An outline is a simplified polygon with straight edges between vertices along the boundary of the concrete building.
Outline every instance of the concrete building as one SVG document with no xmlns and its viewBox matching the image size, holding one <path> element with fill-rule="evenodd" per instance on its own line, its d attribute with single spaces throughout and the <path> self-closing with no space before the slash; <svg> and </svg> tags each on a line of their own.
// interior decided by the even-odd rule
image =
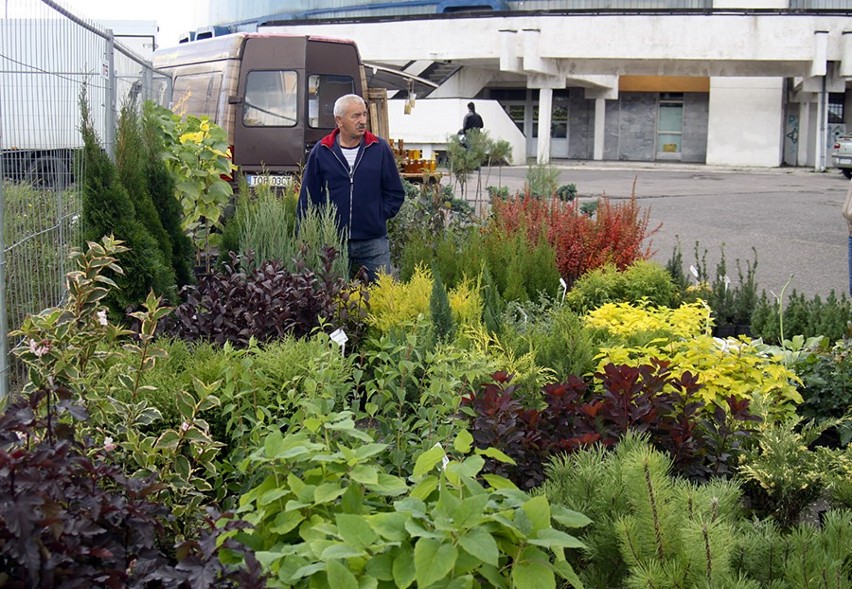
<svg viewBox="0 0 852 589">
<path fill-rule="evenodd" d="M 231 3 L 210 0 L 211 27 L 199 35 L 238 30 L 254 30 L 343 37 L 357 41 L 363 61 L 426 78 L 438 84 L 437 89 L 411 88 L 417 95 L 415 107 L 405 114 L 406 91 L 397 94 L 390 107 L 391 135 L 424 150 L 441 149 L 449 135 L 460 129 L 466 103 L 473 99 L 490 135 L 512 143 L 515 164 L 534 158 L 542 164 L 556 158 L 599 160 L 701 162 L 714 165 L 831 167 L 830 149 L 852 111 L 845 87 L 852 76 L 852 0 L 534 0 L 527 2 L 464 0 L 380 3 L 303 0 L 299 11 L 282 12 L 283 1 Z"/>
</svg>

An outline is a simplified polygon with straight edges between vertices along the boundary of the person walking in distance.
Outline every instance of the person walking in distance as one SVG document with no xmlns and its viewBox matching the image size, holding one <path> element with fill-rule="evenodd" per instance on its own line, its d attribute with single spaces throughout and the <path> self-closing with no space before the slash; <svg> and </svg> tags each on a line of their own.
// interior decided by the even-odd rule
<svg viewBox="0 0 852 589">
<path fill-rule="evenodd" d="M 390 273 L 390 252 L 387 233 L 387 221 L 396 215 L 404 201 L 404 190 L 393 153 L 387 143 L 367 130 L 367 108 L 363 98 L 354 94 L 347 94 L 336 100 L 333 111 L 337 128 L 314 146 L 309 155 L 304 169 L 298 204 L 298 213 L 300 218 L 304 215 L 310 202 L 317 206 L 329 201 L 336 206 L 338 228 L 347 238 L 350 277 L 354 277 L 363 266 L 366 270 L 368 281 L 374 281 L 380 272 Z"/>
<path fill-rule="evenodd" d="M 464 117 L 462 131 L 466 135 L 469 130 L 474 129 L 481 130 L 484 126 L 483 119 L 475 110 L 475 105 L 472 101 L 467 104 L 468 110 Z"/>
</svg>

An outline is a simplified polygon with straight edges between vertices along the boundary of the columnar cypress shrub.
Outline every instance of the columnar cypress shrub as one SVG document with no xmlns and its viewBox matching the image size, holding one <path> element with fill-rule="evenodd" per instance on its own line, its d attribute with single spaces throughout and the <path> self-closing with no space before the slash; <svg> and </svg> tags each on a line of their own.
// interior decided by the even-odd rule
<svg viewBox="0 0 852 589">
<path fill-rule="evenodd" d="M 143 105 L 142 134 L 144 145 L 144 165 L 148 191 L 163 228 L 167 234 L 171 244 L 171 262 L 178 285 L 183 286 L 193 282 L 193 264 L 195 250 L 191 240 L 182 228 L 182 210 L 176 195 L 175 180 L 167 169 L 163 156 L 165 148 L 153 102 L 148 101 Z"/>
<path fill-rule="evenodd" d="M 445 341 L 453 340 L 455 328 L 447 291 L 441 279 L 440 272 L 433 268 L 433 279 L 432 292 L 430 300 L 430 309 L 435 336 L 440 340 Z"/>
<path fill-rule="evenodd" d="M 124 243 L 130 250 L 117 256 L 125 274 L 114 277 L 118 288 L 111 291 L 106 303 L 117 317 L 123 317 L 127 309 L 137 306 L 151 290 L 158 294 L 165 293 L 174 286 L 170 269 L 163 264 L 162 255 L 156 241 L 137 218 L 135 209 L 126 189 L 122 186 L 118 171 L 101 146 L 93 125 L 84 88 L 80 101 L 82 123 L 81 128 L 84 144 L 83 154 L 86 173 L 84 178 L 83 199 L 83 236 L 86 241 L 99 241 L 103 236 L 111 234 Z"/>
<path fill-rule="evenodd" d="M 147 156 L 142 132 L 141 123 L 135 104 L 131 102 L 122 106 L 118 125 L 116 147 L 116 165 L 120 180 L 127 192 L 134 207 L 136 217 L 155 240 L 159 249 L 157 264 L 163 266 L 163 275 L 172 286 L 162 293 L 172 300 L 176 300 L 175 273 L 172 264 L 172 241 L 165 229 L 149 192 L 145 161 Z"/>
</svg>

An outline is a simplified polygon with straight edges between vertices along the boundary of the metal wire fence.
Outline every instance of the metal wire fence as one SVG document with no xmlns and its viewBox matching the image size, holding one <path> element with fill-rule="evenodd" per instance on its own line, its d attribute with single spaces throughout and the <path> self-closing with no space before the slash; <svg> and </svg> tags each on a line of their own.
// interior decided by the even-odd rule
<svg viewBox="0 0 852 589">
<path fill-rule="evenodd" d="M 132 99 L 138 104 L 151 97 L 154 78 L 151 63 L 117 40 L 113 32 L 72 14 L 57 2 L 46 0 L 6 0 L 0 23 L 0 209 L 0 398 L 17 388 L 22 376 L 9 351 L 17 343 L 5 335 L 20 326 L 26 315 L 59 304 L 64 297 L 68 255 L 72 247 L 81 246 L 81 231 L 84 167 L 80 153 L 82 146 L 80 101 L 84 93 L 91 112 L 91 120 L 106 152 L 113 157 L 118 109 Z"/>
</svg>

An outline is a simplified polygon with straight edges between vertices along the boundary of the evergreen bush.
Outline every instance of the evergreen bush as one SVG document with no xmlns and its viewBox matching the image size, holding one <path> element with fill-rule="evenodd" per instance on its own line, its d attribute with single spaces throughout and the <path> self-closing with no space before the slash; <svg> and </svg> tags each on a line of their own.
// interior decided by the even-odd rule
<svg viewBox="0 0 852 589">
<path fill-rule="evenodd" d="M 114 317 L 119 320 L 123 319 L 127 310 L 138 307 L 152 289 L 157 294 L 169 293 L 174 287 L 174 273 L 170 262 L 165 260 L 156 240 L 137 218 L 134 205 L 126 189 L 122 185 L 118 171 L 101 146 L 93 125 L 84 87 L 80 100 L 82 125 L 81 130 L 84 142 L 83 154 L 86 172 L 83 184 L 83 223 L 85 240 L 96 242 L 105 236 L 112 235 L 129 249 L 118 256 L 125 274 L 114 277 L 119 288 L 111 289 L 107 303 Z"/>
<path fill-rule="evenodd" d="M 172 267 L 173 267 L 178 287 L 193 283 L 194 278 L 192 265 L 195 255 L 195 248 L 190 238 L 182 229 L 183 212 L 177 197 L 175 179 L 168 170 L 165 161 L 166 148 L 164 135 L 160 132 L 158 116 L 153 102 L 147 101 L 143 104 L 142 127 L 144 146 L 144 167 L 149 193 L 160 219 L 161 224 L 169 239 L 172 252 Z"/>
<path fill-rule="evenodd" d="M 606 303 L 615 303 L 619 302 L 638 303 L 645 300 L 652 305 L 660 307 L 674 307 L 679 301 L 677 287 L 665 269 L 654 261 L 638 260 L 620 272 L 612 263 L 589 271 L 578 279 L 566 296 L 566 304 L 580 314 L 596 309 Z"/>
</svg>

